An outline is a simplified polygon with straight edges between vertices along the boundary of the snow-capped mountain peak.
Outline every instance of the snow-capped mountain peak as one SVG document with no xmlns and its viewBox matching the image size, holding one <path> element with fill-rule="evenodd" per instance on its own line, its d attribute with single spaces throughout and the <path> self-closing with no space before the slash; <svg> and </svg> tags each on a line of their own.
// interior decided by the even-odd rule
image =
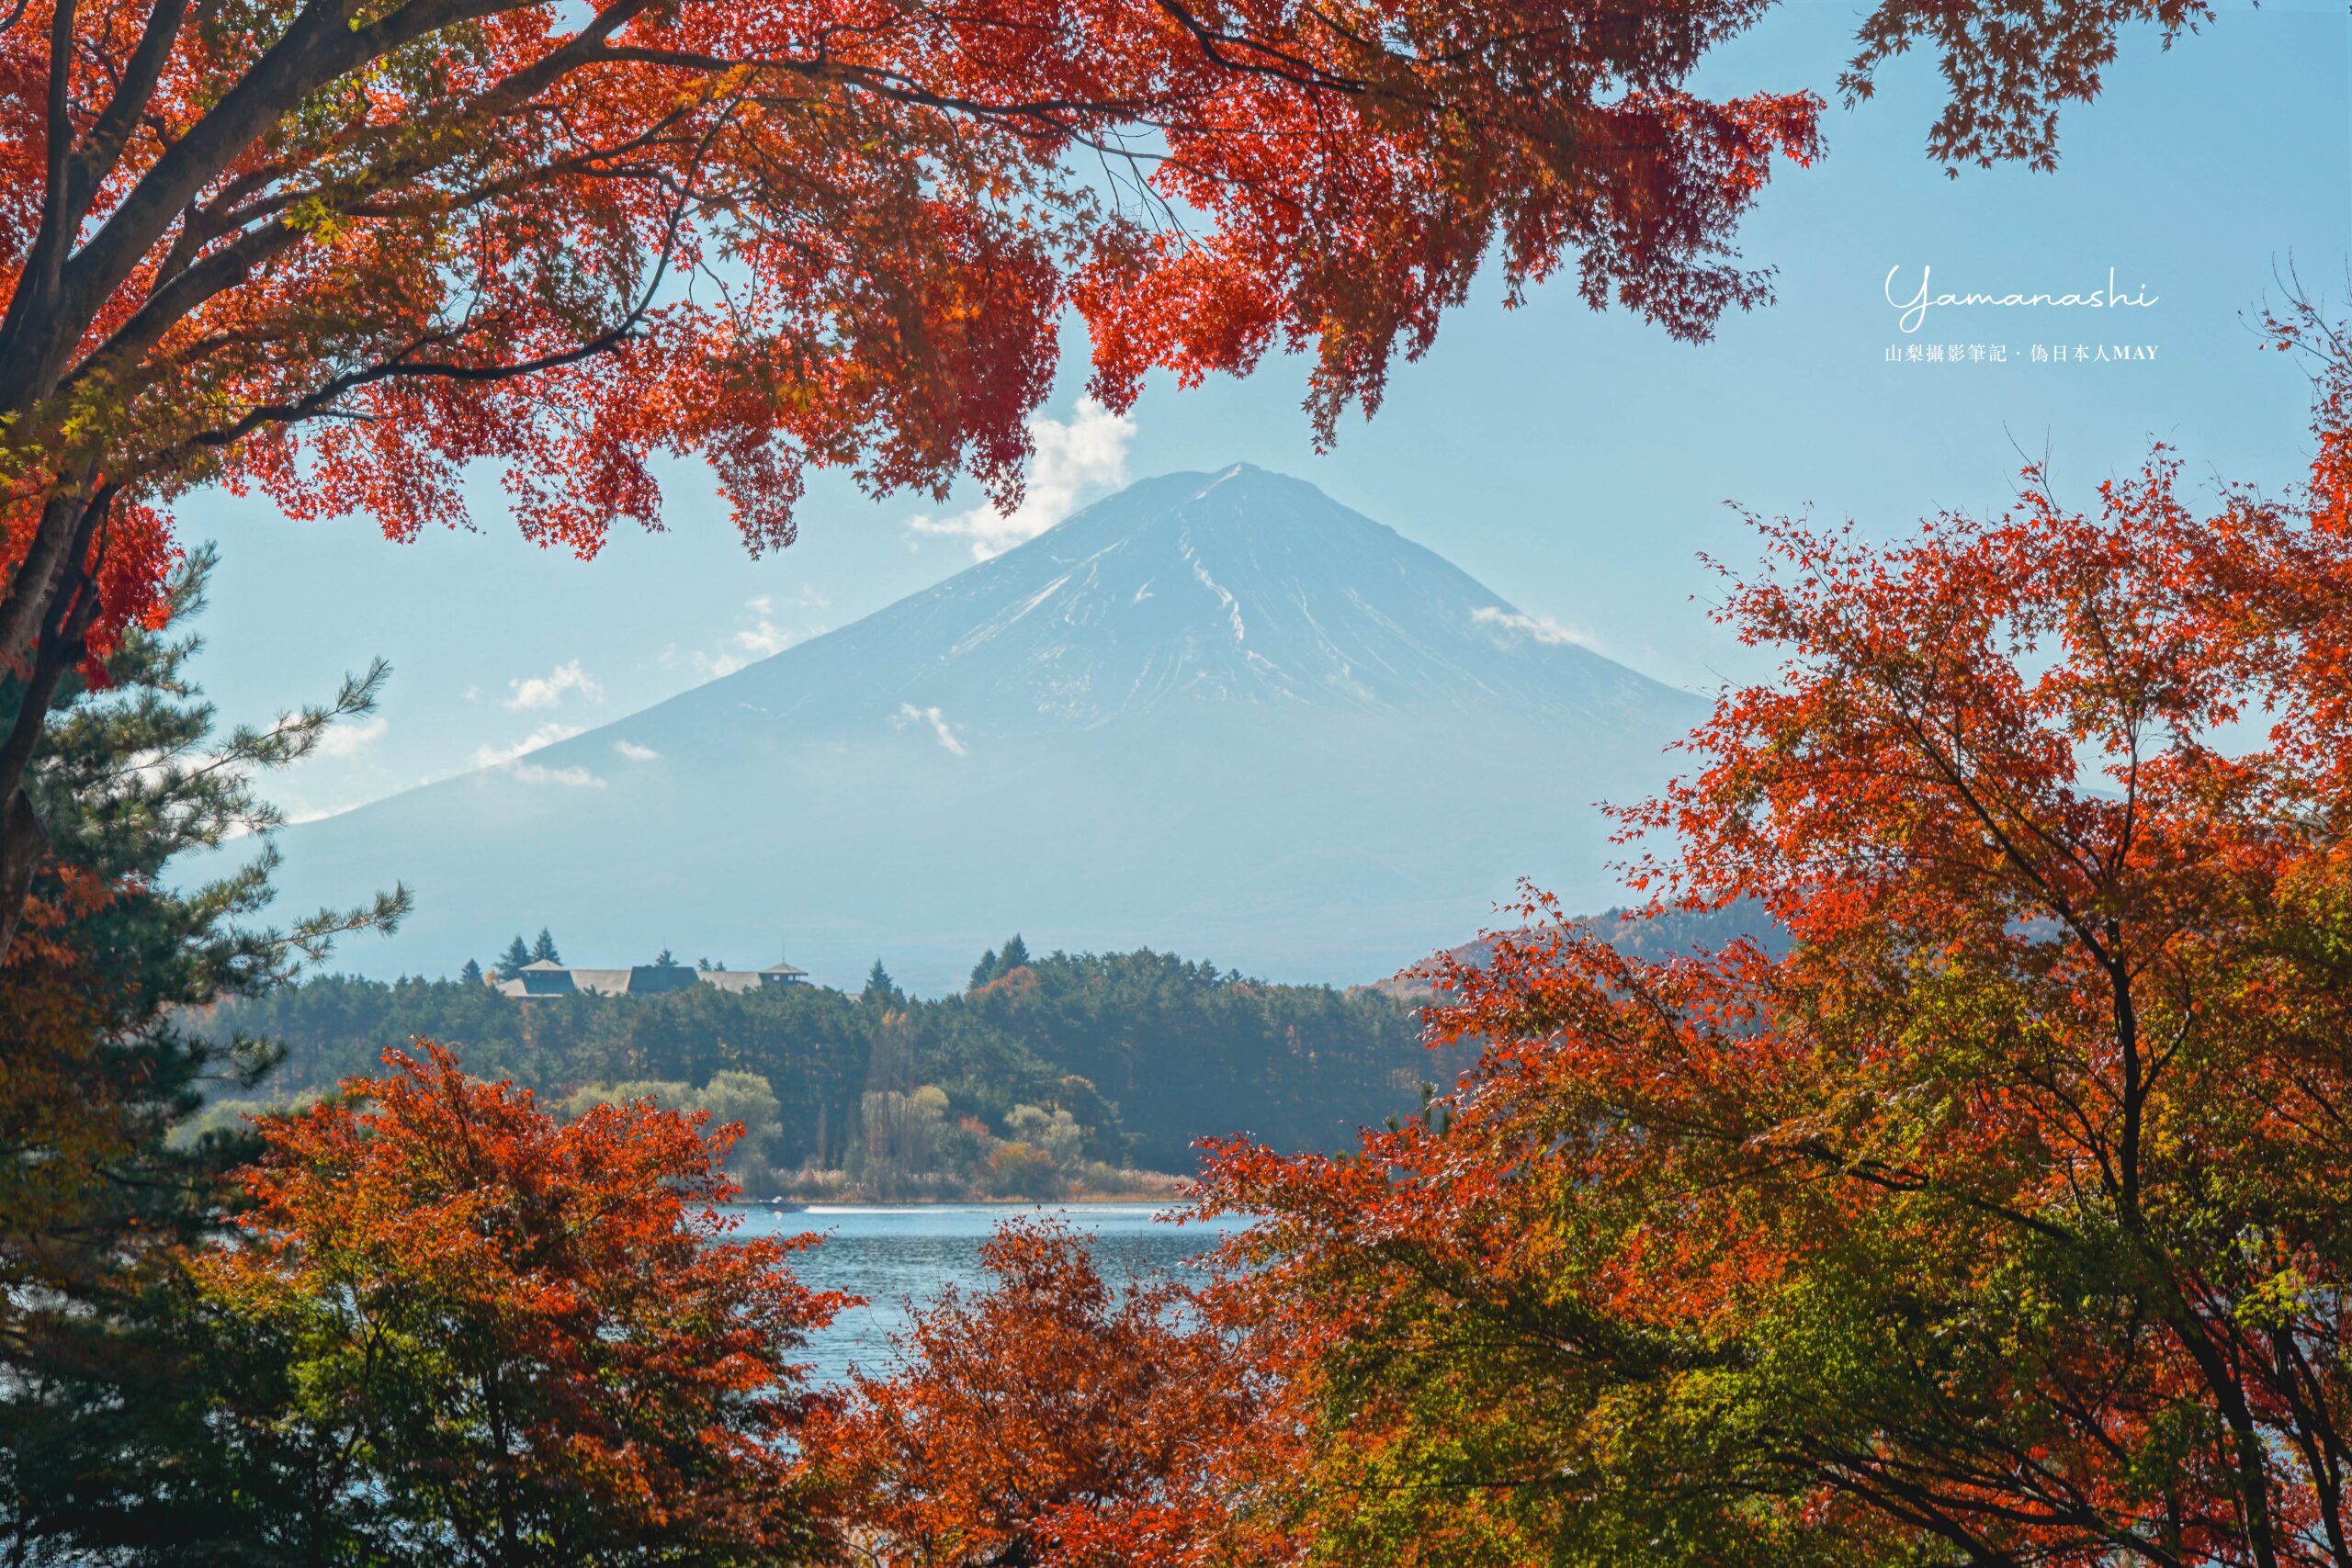
<svg viewBox="0 0 2352 1568">
<path fill-rule="evenodd" d="M 301 905 L 406 879 L 420 907 L 394 943 L 351 952 L 373 969 L 452 968 L 510 931 L 552 923 L 589 952 L 748 951 L 790 931 L 797 963 L 854 979 L 877 953 L 919 987 L 951 983 L 979 948 L 1019 928 L 1040 948 L 1156 945 L 1296 977 L 1383 973 L 1476 930 L 1523 874 L 1589 908 L 1609 903 L 1607 828 L 1591 803 L 1646 795 L 1668 776 L 1664 748 L 1703 711 L 1699 701 L 1600 657 L 1419 546 L 1293 479 L 1238 466 L 1148 479 L 1086 509 L 1033 540 L 847 626 L 520 761 L 409 792 L 286 834 L 285 896 Z"/>
<path fill-rule="evenodd" d="M 1178 473 L 1145 481 L 1077 513 L 1036 538 L 846 629 L 736 673 L 718 688 L 782 717 L 825 728 L 857 716 L 833 710 L 834 680 L 812 681 L 818 666 L 855 667 L 857 685 L 885 684 L 886 708 L 939 706 L 991 728 L 1091 727 L 1227 703 L 1362 708 L 1393 713 L 1500 704 L 1556 720 L 1589 719 L 1666 696 L 1660 687 L 1581 648 L 1526 633 L 1532 619 L 1438 556 L 1293 479 L 1238 464 L 1216 474 Z"/>
</svg>

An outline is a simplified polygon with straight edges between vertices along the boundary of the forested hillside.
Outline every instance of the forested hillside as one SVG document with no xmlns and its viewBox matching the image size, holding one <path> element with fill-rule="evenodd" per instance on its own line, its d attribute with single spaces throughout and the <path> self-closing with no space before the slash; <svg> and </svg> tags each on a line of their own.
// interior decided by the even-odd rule
<svg viewBox="0 0 2352 1568">
<path fill-rule="evenodd" d="M 848 1169 L 865 1190 L 928 1190 L 922 1180 L 1045 1194 L 1054 1188 L 1018 1154 L 998 1155 L 993 1176 L 978 1169 L 998 1142 L 1063 1147 L 1064 1166 L 1190 1171 L 1195 1138 L 1246 1132 L 1287 1150 L 1344 1146 L 1359 1127 L 1419 1105 L 1422 1082 L 1450 1083 L 1454 1070 L 1421 1046 L 1416 1011 L 1378 993 L 1268 984 L 1159 952 L 1030 957 L 1014 941 L 977 965 L 969 991 L 937 1000 L 908 999 L 878 967 L 862 994 L 799 985 L 737 994 L 705 986 L 655 997 L 566 996 L 516 1002 L 477 982 L 326 976 L 220 1008 L 206 1023 L 209 1032 L 271 1041 L 286 1054 L 267 1089 L 282 1101 L 328 1090 L 342 1077 L 375 1070 L 381 1049 L 421 1038 L 449 1045 L 475 1076 L 513 1078 L 558 1101 L 637 1091 L 741 1115 L 763 1172 Z M 746 1074 L 775 1098 L 772 1123 L 741 1111 Z"/>
</svg>

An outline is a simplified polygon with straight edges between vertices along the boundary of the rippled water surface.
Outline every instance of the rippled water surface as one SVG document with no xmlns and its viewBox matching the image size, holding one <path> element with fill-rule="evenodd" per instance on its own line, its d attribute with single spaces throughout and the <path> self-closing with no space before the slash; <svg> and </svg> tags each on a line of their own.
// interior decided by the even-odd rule
<svg viewBox="0 0 2352 1568">
<path fill-rule="evenodd" d="M 780 1213 L 747 1207 L 741 1235 L 820 1234 L 824 1241 L 797 1260 L 798 1274 L 811 1287 L 843 1291 L 865 1298 L 868 1304 L 845 1311 L 831 1327 L 813 1337 L 805 1355 L 819 1383 L 837 1381 L 852 1362 L 867 1371 L 883 1371 L 891 1361 L 890 1335 L 907 1325 L 907 1303 L 926 1303 L 948 1282 L 968 1289 L 984 1288 L 988 1280 L 978 1266 L 978 1247 L 1001 1222 L 1018 1215 L 1055 1217 L 1092 1238 L 1097 1260 L 1114 1281 L 1152 1274 L 1188 1275 L 1182 1265 L 1247 1222 L 1232 1218 L 1175 1225 L 1161 1218 L 1169 1211 L 1153 1205 L 1105 1203 L 1018 1207 L 1004 1205 L 810 1206 L 807 1211 Z"/>
</svg>

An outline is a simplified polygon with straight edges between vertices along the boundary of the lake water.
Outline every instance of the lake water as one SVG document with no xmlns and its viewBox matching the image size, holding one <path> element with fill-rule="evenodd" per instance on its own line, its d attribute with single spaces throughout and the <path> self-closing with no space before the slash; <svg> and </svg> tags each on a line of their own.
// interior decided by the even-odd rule
<svg viewBox="0 0 2352 1568">
<path fill-rule="evenodd" d="M 1156 1205 L 1103 1203 L 1056 1205 L 815 1205 L 796 1213 L 745 1207 L 740 1236 L 788 1235 L 812 1231 L 825 1239 L 795 1261 L 798 1276 L 813 1288 L 837 1290 L 866 1298 L 866 1305 L 845 1310 L 831 1327 L 813 1336 L 803 1358 L 812 1363 L 811 1379 L 820 1384 L 838 1382 L 852 1362 L 868 1371 L 881 1371 L 892 1362 L 890 1336 L 908 1325 L 908 1303 L 925 1304 L 950 1282 L 967 1290 L 985 1288 L 989 1280 L 979 1267 L 978 1248 L 1001 1222 L 1018 1216 L 1056 1218 L 1091 1239 L 1098 1264 L 1114 1283 L 1153 1275 L 1182 1278 L 1199 1272 L 1184 1266 L 1248 1221 L 1227 1217 L 1177 1225 L 1161 1217 L 1174 1212 Z"/>
</svg>

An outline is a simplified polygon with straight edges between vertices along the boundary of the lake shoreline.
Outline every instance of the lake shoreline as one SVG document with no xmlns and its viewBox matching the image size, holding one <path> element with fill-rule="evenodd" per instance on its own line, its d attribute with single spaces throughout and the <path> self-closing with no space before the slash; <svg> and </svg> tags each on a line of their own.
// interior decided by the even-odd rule
<svg viewBox="0 0 2352 1568">
<path fill-rule="evenodd" d="M 780 1239 L 815 1232 L 820 1243 L 794 1256 L 793 1269 L 803 1286 L 859 1298 L 825 1326 L 810 1333 L 802 1352 L 813 1388 L 843 1384 L 853 1365 L 878 1371 L 893 1366 L 899 1348 L 893 1338 L 911 1327 L 914 1314 L 951 1288 L 967 1296 L 987 1292 L 999 1282 L 984 1265 L 983 1253 L 991 1236 L 1027 1204 L 1002 1201 L 917 1201 L 891 1204 L 835 1202 L 812 1213 L 743 1205 L 737 1235 L 746 1239 Z M 1250 1222 L 1233 1214 L 1178 1224 L 1167 1207 L 1124 1197 L 1106 1202 L 1045 1201 L 1033 1206 L 1038 1221 L 1061 1224 L 1084 1239 L 1106 1280 L 1121 1290 L 1133 1283 L 1179 1279 Z"/>
<path fill-rule="evenodd" d="M 844 1210 L 867 1211 L 918 1211 L 967 1208 L 996 1211 L 1050 1210 L 1072 1207 L 1170 1210 L 1186 1207 L 1186 1201 L 1180 1197 L 1148 1197 L 1130 1194 L 1078 1194 L 1048 1199 L 1028 1198 L 938 1196 L 896 1199 L 838 1196 L 814 1200 L 737 1200 L 723 1206 L 732 1209 L 752 1210 L 769 1213 L 822 1213 Z"/>
</svg>

